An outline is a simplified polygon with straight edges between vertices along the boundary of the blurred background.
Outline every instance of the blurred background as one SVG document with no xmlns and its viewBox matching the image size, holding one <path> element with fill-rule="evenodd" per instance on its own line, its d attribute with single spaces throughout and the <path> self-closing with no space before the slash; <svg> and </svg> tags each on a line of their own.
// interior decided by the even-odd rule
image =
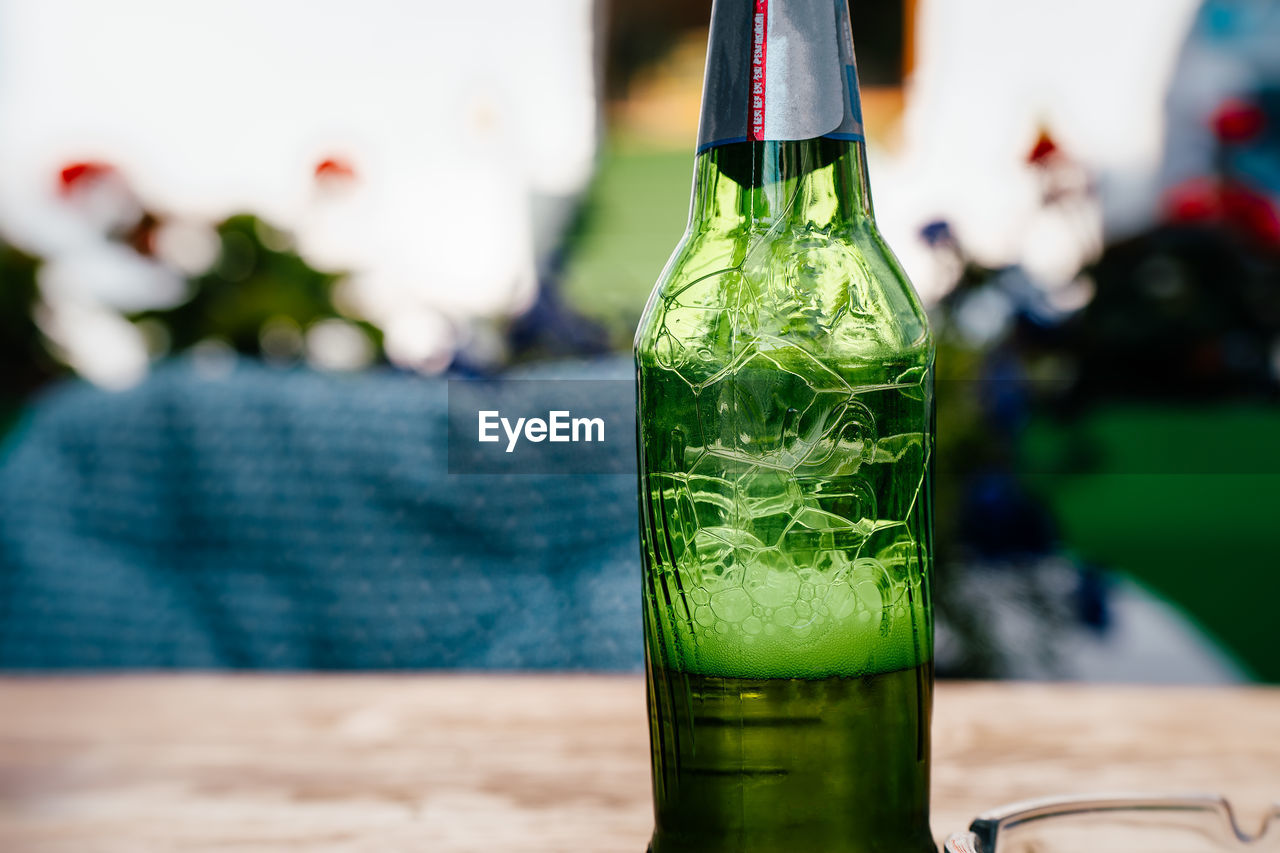
<svg viewBox="0 0 1280 853">
<path fill-rule="evenodd" d="M 553 3 L 245 0 L 0 0 L 0 668 L 640 668 L 641 654 L 634 480 L 624 477 L 453 477 L 445 470 L 446 379 L 494 375 L 628 379 L 631 336 L 652 284 L 686 224 L 710 5 L 707 0 L 557 0 Z M 1007 0 L 853 0 L 877 218 L 930 309 L 939 338 L 938 665 L 942 676 L 1186 682 L 1280 681 L 1273 609 L 1280 596 L 1280 1 L 1268 0 L 1083 0 L 1067 5 Z"/>
</svg>

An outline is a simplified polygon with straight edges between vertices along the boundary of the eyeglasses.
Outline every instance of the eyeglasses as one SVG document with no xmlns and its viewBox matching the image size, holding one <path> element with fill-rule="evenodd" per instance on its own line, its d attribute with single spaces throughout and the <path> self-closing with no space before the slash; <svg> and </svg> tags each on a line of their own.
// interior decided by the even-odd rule
<svg viewBox="0 0 1280 853">
<path fill-rule="evenodd" d="M 1255 836 L 1241 830 L 1229 801 L 1221 797 L 1201 795 L 1157 797 L 1137 796 L 1108 796 L 1046 799 L 1015 804 L 984 813 L 972 822 L 969 832 L 953 835 L 946 844 L 947 853 L 1138 853 L 1145 851 L 1164 853 L 1213 853 L 1217 851 L 1238 851 L 1242 853 L 1280 853 L 1280 803 L 1273 807 Z"/>
</svg>

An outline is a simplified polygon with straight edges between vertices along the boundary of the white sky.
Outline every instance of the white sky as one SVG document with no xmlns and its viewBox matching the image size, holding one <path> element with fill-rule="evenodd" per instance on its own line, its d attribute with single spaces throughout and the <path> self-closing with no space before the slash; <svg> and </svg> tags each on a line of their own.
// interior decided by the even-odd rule
<svg viewBox="0 0 1280 853">
<path fill-rule="evenodd" d="M 1079 262 L 1076 240 L 1040 220 L 1039 184 L 1025 161 L 1042 127 L 1047 127 L 1064 152 L 1097 175 L 1110 228 L 1115 231 L 1141 224 L 1153 213 L 1164 130 L 1165 95 L 1173 68 L 1199 0 L 1073 0 L 1069 3 L 1040 0 L 922 0 L 917 46 L 918 65 L 909 98 L 903 154 L 875 165 L 876 204 L 884 228 L 923 290 L 929 291 L 929 262 L 915 232 L 921 223 L 940 217 L 952 222 L 964 245 L 980 259 L 994 265 L 1026 260 L 1027 251 L 1061 256 L 1032 258 L 1033 263 L 1065 270 Z"/>
<path fill-rule="evenodd" d="M 108 259 L 84 258 L 92 232 L 51 192 L 57 169 L 70 160 L 104 159 L 120 167 L 148 205 L 201 220 L 249 210 L 299 232 L 302 249 L 317 263 L 356 270 L 367 309 L 411 349 L 434 334 L 447 346 L 444 317 L 457 319 L 516 311 L 532 297 L 539 230 L 550 226 L 532 205 L 536 196 L 572 197 L 588 183 L 599 140 L 591 0 L 123 0 L 0 0 L 0 230 L 47 255 L 79 255 L 66 269 L 108 268 Z M 936 217 L 951 220 L 966 247 L 987 263 L 1027 262 L 1051 274 L 1079 263 L 1079 247 L 1066 233 L 1081 223 L 1051 221 L 1040 214 L 1037 181 L 1024 161 L 1041 125 L 1047 125 L 1066 152 L 1097 172 L 1112 221 L 1139 222 L 1154 208 L 1166 82 L 1198 0 L 922 0 L 917 71 L 909 101 L 902 156 L 874 164 L 877 208 L 883 227 L 927 297 L 930 293 L 930 258 L 916 237 L 920 224 Z M 317 160 L 335 154 L 350 158 L 361 178 L 351 192 L 319 194 L 311 173 Z M 1083 212 L 1085 228 L 1101 229 L 1097 213 Z M 429 346 L 408 359 L 433 357 Z M 125 281 L 119 269 L 106 282 Z"/>
<path fill-rule="evenodd" d="M 51 191 L 58 169 L 70 160 L 101 159 L 116 165 L 151 208 L 211 222 L 233 212 L 251 211 L 298 233 L 303 253 L 319 265 L 358 271 L 357 300 L 389 333 L 388 349 L 429 363 L 449 344 L 446 322 L 519 310 L 535 292 L 535 243 L 543 237 L 533 210 L 536 197 L 572 197 L 587 187 L 598 142 L 592 0 L 454 2 L 436 0 L 0 0 L 0 230 L 49 256 L 94 253 L 92 230 Z M 314 164 L 335 154 L 351 161 L 360 181 L 346 192 L 319 192 L 313 179 Z M 113 259 L 96 255 L 74 268 L 105 270 L 95 294 L 129 276 L 107 271 Z"/>
<path fill-rule="evenodd" d="M 440 257 L 444 245 L 482 269 L 487 278 L 528 276 L 531 193 L 574 194 L 589 180 L 597 139 L 590 0 L 464 3 L 423 0 L 0 0 L 0 219 L 8 232 L 37 243 L 58 239 L 47 226 L 50 179 L 65 161 L 99 157 L 120 166 L 148 204 L 210 219 L 248 209 L 288 226 L 325 231 L 309 242 L 333 262 L 378 267 L 381 275 L 453 276 L 461 272 Z M 315 163 L 332 152 L 351 158 L 362 178 L 362 192 L 317 211 L 311 174 Z M 479 276 L 471 276 L 471 292 L 459 309 L 486 302 Z"/>
</svg>

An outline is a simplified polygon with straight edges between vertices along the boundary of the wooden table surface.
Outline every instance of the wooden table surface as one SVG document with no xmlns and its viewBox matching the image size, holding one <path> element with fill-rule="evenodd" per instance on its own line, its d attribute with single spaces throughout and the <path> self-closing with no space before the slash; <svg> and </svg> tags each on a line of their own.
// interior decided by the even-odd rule
<svg viewBox="0 0 1280 853">
<path fill-rule="evenodd" d="M 633 676 L 178 676 L 0 679 L 0 852 L 63 851 L 255 850 L 360 851 L 643 853 L 651 825 L 643 683 Z M 1280 690 L 1202 690 L 943 683 L 939 688 L 935 715 L 934 830 L 939 836 L 964 827 L 972 815 L 993 805 L 1043 795 L 1104 790 L 1174 791 L 1197 790 L 1226 793 L 1250 816 L 1280 797 Z"/>
</svg>

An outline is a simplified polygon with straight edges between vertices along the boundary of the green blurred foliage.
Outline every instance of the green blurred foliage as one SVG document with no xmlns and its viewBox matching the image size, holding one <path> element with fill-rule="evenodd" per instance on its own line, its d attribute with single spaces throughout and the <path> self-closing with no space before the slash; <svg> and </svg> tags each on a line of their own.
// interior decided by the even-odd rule
<svg viewBox="0 0 1280 853">
<path fill-rule="evenodd" d="M 0 241 L 0 434 L 6 428 L 27 396 L 47 382 L 67 372 L 67 368 L 59 360 L 35 322 L 35 312 L 39 303 L 38 272 L 41 263 L 39 259 Z"/>
<path fill-rule="evenodd" d="M 583 315 L 604 325 L 616 350 L 629 351 L 642 309 L 660 273 L 675 248 L 687 224 L 695 158 L 688 152 L 637 150 L 615 143 L 603 153 L 598 171 L 566 248 L 565 296 Z"/>
<path fill-rule="evenodd" d="M 375 359 L 385 361 L 381 331 L 369 323 L 345 315 L 335 301 L 335 291 L 344 275 L 314 269 L 293 249 L 290 237 L 253 215 L 236 215 L 216 224 L 217 259 L 208 270 L 187 278 L 187 298 L 174 307 L 129 313 L 125 318 L 139 326 L 155 358 L 179 354 L 212 340 L 250 358 L 266 356 L 275 363 L 286 363 L 304 358 L 304 332 L 319 321 L 341 320 L 366 336 Z M 72 373 L 57 347 L 50 342 L 36 322 L 42 307 L 39 278 L 43 260 L 0 241 L 0 435 L 12 424 L 25 401 L 45 384 Z M 108 240 L 125 243 L 146 257 L 152 255 L 152 238 L 164 220 L 147 212 L 135 226 L 104 235 Z M 283 324 L 294 331 L 295 345 L 286 352 L 264 352 L 264 330 Z"/>
<path fill-rule="evenodd" d="M 134 322 L 159 322 L 167 333 L 170 352 L 181 352 L 211 338 L 225 342 L 242 355 L 262 356 L 262 332 L 269 323 L 287 320 L 303 330 L 323 319 L 347 319 L 334 303 L 334 289 L 343 275 L 315 270 L 293 250 L 288 236 L 257 217 L 238 214 L 218 224 L 216 231 L 220 247 L 217 261 L 208 271 L 189 279 L 190 298 L 176 307 L 135 313 L 129 317 Z M 368 323 L 356 322 L 373 346 L 374 352 L 381 352 L 382 333 Z"/>
</svg>

